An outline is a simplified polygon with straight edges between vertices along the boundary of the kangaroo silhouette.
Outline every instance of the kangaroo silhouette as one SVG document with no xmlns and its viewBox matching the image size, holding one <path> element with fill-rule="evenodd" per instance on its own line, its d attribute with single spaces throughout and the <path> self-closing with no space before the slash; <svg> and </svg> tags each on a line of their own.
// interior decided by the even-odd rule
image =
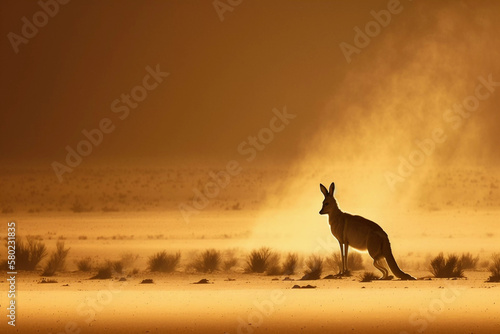
<svg viewBox="0 0 500 334">
<path fill-rule="evenodd" d="M 338 275 L 342 276 L 349 274 L 347 264 L 348 252 L 349 246 L 362 251 L 368 250 L 369 255 L 374 259 L 373 265 L 383 273 L 381 279 L 392 279 L 393 277 L 388 275 L 388 271 L 383 260 L 385 259 L 390 269 L 395 276 L 403 280 L 415 280 L 415 278 L 401 270 L 398 266 L 392 253 L 391 247 L 387 233 L 376 223 L 360 216 L 354 215 L 341 211 L 334 196 L 335 184 L 332 182 L 328 190 L 320 183 L 320 189 L 324 196 L 322 208 L 319 213 L 328 215 L 332 234 L 339 242 L 342 260 L 342 268 Z"/>
</svg>

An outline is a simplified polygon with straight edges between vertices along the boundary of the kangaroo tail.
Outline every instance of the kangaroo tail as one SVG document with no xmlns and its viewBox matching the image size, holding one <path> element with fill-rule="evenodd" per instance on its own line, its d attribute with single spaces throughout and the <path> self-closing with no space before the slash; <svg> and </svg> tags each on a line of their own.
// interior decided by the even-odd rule
<svg viewBox="0 0 500 334">
<path fill-rule="evenodd" d="M 415 278 L 408 274 L 402 271 L 397 264 L 393 255 L 389 240 L 386 238 L 383 245 L 383 253 L 386 260 L 390 268 L 394 275 L 403 280 L 415 280 Z"/>
</svg>

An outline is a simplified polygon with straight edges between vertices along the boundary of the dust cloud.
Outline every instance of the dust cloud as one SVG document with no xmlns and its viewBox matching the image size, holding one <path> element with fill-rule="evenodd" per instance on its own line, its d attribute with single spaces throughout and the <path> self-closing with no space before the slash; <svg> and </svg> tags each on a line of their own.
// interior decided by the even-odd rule
<svg viewBox="0 0 500 334">
<path fill-rule="evenodd" d="M 314 245 L 304 245 L 304 249 L 314 249 L 328 230 L 327 218 L 318 215 L 323 198 L 319 190 L 320 181 L 327 186 L 336 181 L 336 196 L 341 208 L 375 220 L 385 218 L 391 213 L 416 209 L 449 209 L 456 205 L 484 208 L 498 201 L 498 194 L 490 189 L 498 187 L 498 179 L 494 176 L 499 161 L 498 150 L 500 138 L 497 133 L 500 116 L 498 112 L 500 75 L 498 30 L 500 26 L 493 13 L 498 11 L 500 4 L 491 2 L 475 3 L 465 2 L 419 2 L 408 8 L 382 33 L 372 39 L 371 44 L 353 59 L 342 83 L 321 111 L 314 137 L 303 139 L 300 153 L 297 157 L 288 177 L 276 188 L 281 189 L 269 202 L 268 209 L 291 208 L 280 211 L 282 216 L 263 214 L 255 233 L 260 238 L 266 235 L 286 235 L 284 243 L 300 244 L 307 240 L 314 240 Z"/>
</svg>

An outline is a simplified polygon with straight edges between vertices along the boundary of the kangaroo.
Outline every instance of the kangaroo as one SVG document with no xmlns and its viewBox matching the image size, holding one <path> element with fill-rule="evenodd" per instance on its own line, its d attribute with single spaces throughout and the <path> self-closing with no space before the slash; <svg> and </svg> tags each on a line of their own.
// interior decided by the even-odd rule
<svg viewBox="0 0 500 334">
<path fill-rule="evenodd" d="M 328 214 L 332 234 L 339 242 L 342 260 L 342 268 L 338 275 L 348 275 L 347 260 L 349 246 L 362 251 L 368 250 L 369 255 L 374 259 L 373 265 L 383 273 L 381 279 L 392 279 L 392 276 L 388 276 L 388 271 L 383 262 L 384 258 L 393 274 L 403 280 L 415 280 L 415 278 L 401 270 L 398 266 L 393 256 L 388 236 L 382 228 L 374 222 L 359 216 L 355 216 L 345 212 L 341 211 L 334 196 L 335 185 L 332 181 L 328 191 L 321 183 L 319 188 L 325 197 L 320 214 Z"/>
</svg>

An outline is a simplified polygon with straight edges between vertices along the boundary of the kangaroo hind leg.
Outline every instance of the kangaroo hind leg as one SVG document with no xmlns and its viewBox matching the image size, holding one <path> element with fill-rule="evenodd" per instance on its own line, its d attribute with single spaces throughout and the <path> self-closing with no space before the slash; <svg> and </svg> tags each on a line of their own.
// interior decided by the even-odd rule
<svg viewBox="0 0 500 334">
<path fill-rule="evenodd" d="M 382 272 L 382 276 L 380 279 L 384 280 L 388 279 L 392 279 L 392 277 L 388 275 L 389 273 L 385 265 L 383 253 L 383 244 L 384 240 L 383 237 L 376 233 L 372 233 L 369 237 L 367 243 L 367 247 L 369 254 L 374 260 L 373 264 L 376 268 Z"/>
<path fill-rule="evenodd" d="M 374 260 L 373 264 L 376 268 L 382 272 L 382 277 L 379 279 L 384 280 L 385 280 L 389 278 L 388 271 L 385 267 L 383 262 L 384 258 L 380 256 L 375 259 Z"/>
<path fill-rule="evenodd" d="M 389 275 L 389 271 L 386 265 L 386 261 L 385 258 L 381 257 L 374 261 L 375 262 L 377 263 L 376 267 L 383 273 L 383 276 L 379 279 L 384 280 L 391 280 L 395 277 L 391 275 Z"/>
</svg>

